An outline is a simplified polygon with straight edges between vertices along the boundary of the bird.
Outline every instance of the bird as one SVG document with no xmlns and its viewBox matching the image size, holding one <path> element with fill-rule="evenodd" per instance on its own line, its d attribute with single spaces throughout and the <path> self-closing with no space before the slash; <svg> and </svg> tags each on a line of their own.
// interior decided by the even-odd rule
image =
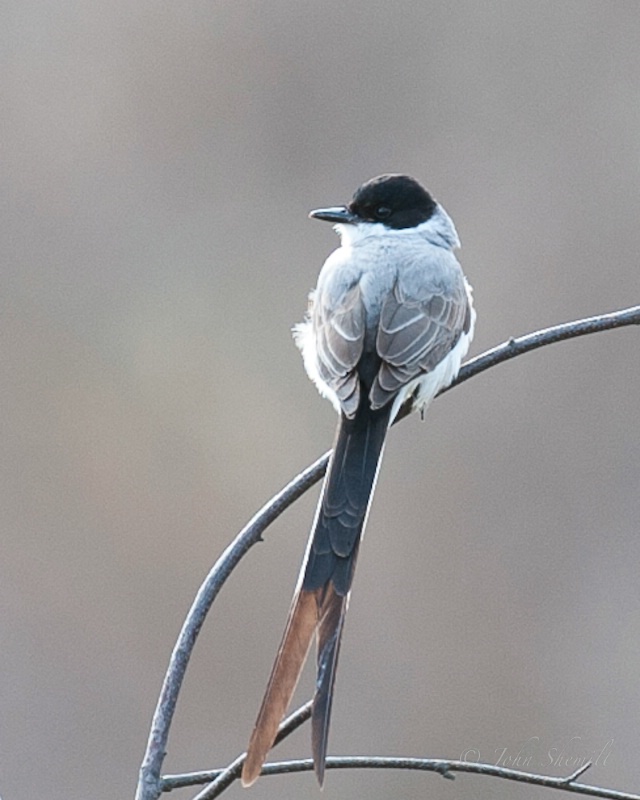
<svg viewBox="0 0 640 800">
<path fill-rule="evenodd" d="M 341 245 L 329 255 L 319 274 L 304 322 L 294 327 L 294 338 L 301 351 L 306 372 L 323 396 L 331 401 L 339 416 L 334 444 L 284 632 L 246 753 L 241 779 L 244 786 L 251 786 L 257 779 L 289 705 L 314 637 L 317 644 L 317 675 L 311 715 L 312 754 L 317 781 L 323 786 L 336 669 L 355 567 L 389 427 L 395 420 L 413 411 L 423 412 L 436 395 L 455 379 L 473 336 L 476 316 L 470 286 L 454 253 L 461 244 L 452 219 L 421 183 L 407 174 L 383 174 L 360 185 L 348 204 L 316 209 L 308 217 L 333 223 Z"/>
</svg>

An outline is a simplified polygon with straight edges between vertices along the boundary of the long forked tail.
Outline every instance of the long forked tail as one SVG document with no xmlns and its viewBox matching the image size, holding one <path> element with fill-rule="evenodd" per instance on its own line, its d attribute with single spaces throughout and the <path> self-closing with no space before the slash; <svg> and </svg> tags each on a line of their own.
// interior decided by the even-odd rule
<svg viewBox="0 0 640 800">
<path fill-rule="evenodd" d="M 381 457 L 390 414 L 389 408 L 371 412 L 363 402 L 353 420 L 342 416 L 338 429 L 331 462 L 324 484 L 306 554 L 282 639 L 249 744 L 242 774 L 242 784 L 249 787 L 258 777 L 293 695 L 313 637 L 317 632 L 317 675 L 312 714 L 312 748 L 315 770 L 319 783 L 323 783 L 332 698 L 341 637 L 359 545 L 364 529 Z"/>
</svg>

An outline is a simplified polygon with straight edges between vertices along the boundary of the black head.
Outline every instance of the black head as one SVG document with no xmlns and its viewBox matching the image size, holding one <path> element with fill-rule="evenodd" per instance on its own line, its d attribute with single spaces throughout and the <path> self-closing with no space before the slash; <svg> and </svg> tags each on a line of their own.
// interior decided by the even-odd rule
<svg viewBox="0 0 640 800">
<path fill-rule="evenodd" d="M 408 175 L 396 174 L 385 174 L 370 180 L 363 184 L 355 193 L 348 206 L 312 211 L 310 216 L 328 221 L 354 224 L 362 221 L 383 223 L 387 227 L 394 229 L 410 228 L 427 221 L 433 214 L 436 208 L 436 202 L 418 181 Z"/>
</svg>

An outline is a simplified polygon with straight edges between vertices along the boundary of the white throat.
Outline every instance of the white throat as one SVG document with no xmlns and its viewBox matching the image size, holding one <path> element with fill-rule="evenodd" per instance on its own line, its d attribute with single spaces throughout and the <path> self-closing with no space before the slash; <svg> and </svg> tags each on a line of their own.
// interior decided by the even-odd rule
<svg viewBox="0 0 640 800">
<path fill-rule="evenodd" d="M 460 241 L 452 220 L 441 205 L 437 204 L 434 212 L 428 220 L 414 227 L 400 229 L 390 228 L 379 222 L 360 222 L 356 224 L 339 223 L 334 226 L 334 230 L 340 235 L 342 247 L 348 247 L 354 246 L 363 240 L 373 237 L 395 237 L 420 236 L 432 244 L 453 250 L 460 247 Z"/>
</svg>

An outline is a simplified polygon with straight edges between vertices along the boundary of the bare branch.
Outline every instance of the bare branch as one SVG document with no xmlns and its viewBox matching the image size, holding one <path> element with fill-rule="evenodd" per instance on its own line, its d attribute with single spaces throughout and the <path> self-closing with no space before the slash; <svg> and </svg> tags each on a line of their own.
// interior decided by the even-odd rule
<svg viewBox="0 0 640 800">
<path fill-rule="evenodd" d="M 575 782 L 576 779 L 590 769 L 592 765 L 592 761 L 588 761 L 582 766 L 576 770 L 564 779 L 565 786 Z"/>
<path fill-rule="evenodd" d="M 324 475 L 330 454 L 326 453 L 295 478 L 259 511 L 242 530 L 222 554 L 201 586 L 185 620 L 172 654 L 154 714 L 146 750 L 140 770 L 135 800 L 157 800 L 162 790 L 160 774 L 177 699 L 194 645 L 205 618 L 220 589 L 240 560 L 255 543 L 259 541 L 264 530 Z M 510 340 L 473 359 L 462 367 L 451 388 L 498 364 L 542 346 L 588 334 L 630 325 L 640 325 L 640 305 L 619 311 L 563 324 Z"/>
<path fill-rule="evenodd" d="M 145 755 L 141 766 L 135 800 L 157 800 L 161 793 L 160 774 L 165 755 L 169 731 L 176 705 L 178 696 L 195 642 L 209 610 L 221 588 L 235 567 L 250 548 L 260 540 L 262 533 L 290 505 L 323 476 L 329 456 L 328 452 L 301 473 L 260 509 L 223 552 L 201 586 L 187 615 L 172 653 L 153 718 Z"/>
<path fill-rule="evenodd" d="M 240 777 L 241 771 L 247 753 L 242 753 L 224 769 L 209 773 L 210 776 L 196 782 L 197 784 L 204 783 L 210 784 L 198 794 L 193 800 L 212 800 L 217 797 L 236 780 Z M 278 730 L 274 744 L 275 746 L 311 717 L 312 701 L 308 701 L 283 721 Z M 195 785 L 191 782 L 173 785 L 170 778 L 162 778 L 161 783 L 162 791 L 169 791 L 173 788 L 178 788 L 178 785 Z"/>
<path fill-rule="evenodd" d="M 472 359 L 463 365 L 456 380 L 452 383 L 449 389 L 498 364 L 525 353 L 553 343 L 630 325 L 640 325 L 640 304 L 618 311 L 561 324 L 529 334 L 514 338 Z"/>
<path fill-rule="evenodd" d="M 629 793 L 588 784 L 576 783 L 575 779 L 585 772 L 591 766 L 590 762 L 584 765 L 567 777 L 558 777 L 520 771 L 489 764 L 454 760 L 384 757 L 327 757 L 326 764 L 327 769 L 397 769 L 439 773 L 444 777 L 453 778 L 455 773 L 471 773 L 572 792 L 579 794 L 611 800 L 640 800 L 640 795 Z M 265 763 L 262 775 L 276 775 L 312 771 L 314 766 L 311 758 L 293 761 Z M 164 779 L 167 790 L 199 784 L 221 775 L 223 770 L 209 772 L 193 773 L 177 776 L 168 776 Z M 209 800 L 217 795 L 201 793 L 193 800 Z"/>
</svg>

